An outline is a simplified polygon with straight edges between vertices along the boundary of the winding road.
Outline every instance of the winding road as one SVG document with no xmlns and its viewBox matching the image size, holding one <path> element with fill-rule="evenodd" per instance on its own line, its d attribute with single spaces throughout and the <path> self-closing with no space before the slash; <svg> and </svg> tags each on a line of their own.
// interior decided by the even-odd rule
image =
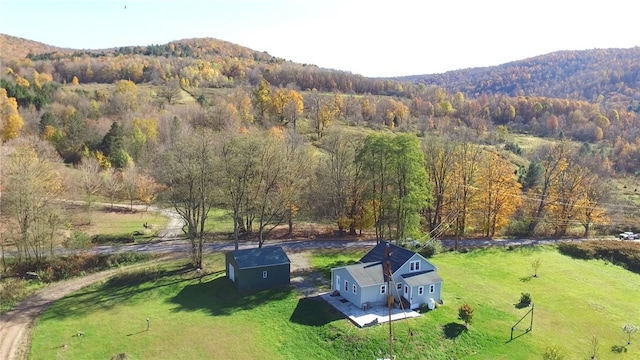
<svg viewBox="0 0 640 360">
<path fill-rule="evenodd" d="M 39 291 L 34 295 L 18 304 L 14 309 L 0 316 L 0 359 L 7 360 L 22 360 L 28 357 L 31 336 L 34 325 L 39 316 L 55 301 L 84 287 L 109 278 L 124 269 L 114 269 L 54 284 Z M 171 258 L 187 257 L 189 253 L 189 245 L 188 241 L 181 239 L 183 222 L 181 218 L 172 210 L 158 210 L 170 219 L 166 227 L 159 233 L 158 240 L 145 244 L 141 244 L 118 246 L 96 246 L 93 251 L 103 254 L 121 252 L 160 253 L 171 254 Z M 323 248 L 328 249 L 362 247 L 369 247 L 375 245 L 375 240 L 326 239 L 270 241 L 270 244 L 277 244 L 283 247 L 286 251 L 295 253 L 307 250 Z M 556 243 L 560 241 L 581 241 L 581 239 L 545 240 L 521 239 L 513 240 L 460 240 L 458 244 L 462 247 L 469 248 L 473 247 L 547 244 Z M 205 253 L 212 253 L 235 249 L 233 242 L 223 243 L 218 242 L 205 244 Z M 452 248 L 455 244 L 454 240 L 446 239 L 442 241 L 444 248 Z M 248 241 L 240 244 L 240 248 L 252 248 L 256 246 L 255 242 Z M 128 267 L 145 266 L 145 263 Z"/>
</svg>

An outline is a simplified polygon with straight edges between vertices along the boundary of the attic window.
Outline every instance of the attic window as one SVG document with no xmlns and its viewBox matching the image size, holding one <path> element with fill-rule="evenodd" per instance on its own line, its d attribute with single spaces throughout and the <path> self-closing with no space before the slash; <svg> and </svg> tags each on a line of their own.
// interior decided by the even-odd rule
<svg viewBox="0 0 640 360">
<path fill-rule="evenodd" d="M 386 292 L 386 285 L 381 285 L 380 288 L 380 294 L 385 294 Z"/>
<path fill-rule="evenodd" d="M 410 270 L 411 272 L 416 271 L 420 271 L 420 260 L 410 261 Z"/>
</svg>

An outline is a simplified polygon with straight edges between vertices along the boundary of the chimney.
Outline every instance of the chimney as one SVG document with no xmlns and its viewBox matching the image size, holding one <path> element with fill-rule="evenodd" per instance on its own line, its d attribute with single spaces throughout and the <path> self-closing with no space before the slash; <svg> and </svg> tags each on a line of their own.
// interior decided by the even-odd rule
<svg viewBox="0 0 640 360">
<path fill-rule="evenodd" d="M 391 254 L 390 253 L 390 245 L 391 244 L 387 243 L 385 249 L 385 259 L 389 259 Z"/>
</svg>

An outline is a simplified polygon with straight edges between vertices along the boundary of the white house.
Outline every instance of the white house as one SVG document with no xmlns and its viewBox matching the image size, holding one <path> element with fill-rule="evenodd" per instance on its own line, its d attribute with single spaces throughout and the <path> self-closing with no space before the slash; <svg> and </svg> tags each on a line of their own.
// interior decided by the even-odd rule
<svg viewBox="0 0 640 360">
<path fill-rule="evenodd" d="M 415 309 L 426 303 L 433 302 L 441 302 L 442 278 L 438 275 L 436 266 L 421 255 L 410 250 L 385 242 L 381 242 L 368 252 L 357 264 L 334 268 L 331 272 L 332 291 L 338 291 L 341 296 L 355 305 L 363 309 L 376 305 L 385 305 L 389 295 L 393 296 L 395 302 L 402 303 L 405 308 Z M 388 282 L 385 274 L 385 268 L 389 268 L 391 276 Z"/>
</svg>

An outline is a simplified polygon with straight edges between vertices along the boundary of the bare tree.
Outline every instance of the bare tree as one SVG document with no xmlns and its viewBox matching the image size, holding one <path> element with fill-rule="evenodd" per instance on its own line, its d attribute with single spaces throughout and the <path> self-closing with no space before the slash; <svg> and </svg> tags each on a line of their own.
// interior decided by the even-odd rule
<svg viewBox="0 0 640 360">
<path fill-rule="evenodd" d="M 203 128 L 198 128 L 189 136 L 185 136 L 174 146 L 168 149 L 161 157 L 158 176 L 167 188 L 166 199 L 183 219 L 186 224 L 183 230 L 191 244 L 192 265 L 198 268 L 202 267 L 205 226 L 210 211 L 216 203 L 217 173 L 215 164 L 214 141 L 215 137 L 210 130 Z"/>
</svg>

